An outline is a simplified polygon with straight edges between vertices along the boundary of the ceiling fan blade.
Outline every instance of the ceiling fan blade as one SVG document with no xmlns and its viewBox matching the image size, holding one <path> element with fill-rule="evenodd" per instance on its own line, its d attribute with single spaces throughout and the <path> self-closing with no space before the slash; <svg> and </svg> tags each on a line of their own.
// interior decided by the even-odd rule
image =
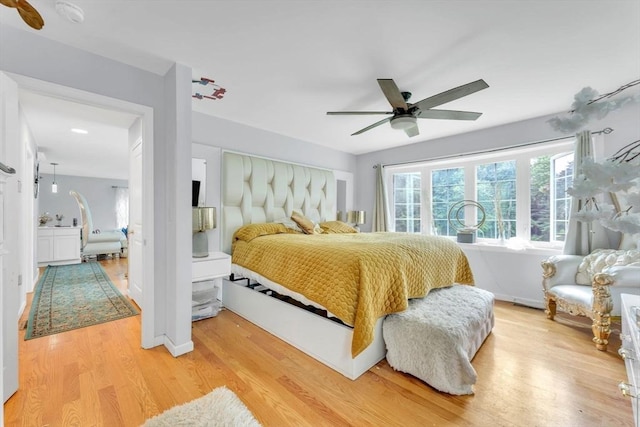
<svg viewBox="0 0 640 427">
<path fill-rule="evenodd" d="M 36 9 L 30 4 L 25 0 L 16 0 L 15 2 L 18 12 L 24 21 L 28 25 L 33 28 L 39 31 L 44 25 L 44 20 Z"/>
<path fill-rule="evenodd" d="M 413 125 L 415 126 L 405 129 L 405 133 L 406 133 L 408 137 L 413 137 L 419 135 L 419 129 L 417 125 Z"/>
<path fill-rule="evenodd" d="M 415 116 L 418 118 L 436 119 L 451 120 L 475 120 L 479 118 L 483 113 L 475 112 L 460 111 L 450 110 L 428 109 L 426 110 L 422 110 Z"/>
<path fill-rule="evenodd" d="M 353 136 L 358 135 L 367 131 L 383 124 L 390 121 L 391 118 L 386 118 L 366 127 L 350 135 Z"/>
<path fill-rule="evenodd" d="M 0 0 L 0 4 L 2 4 L 8 7 L 12 8 L 16 8 L 17 6 L 17 0 Z"/>
<path fill-rule="evenodd" d="M 371 111 L 370 111 L 346 111 L 342 112 L 328 112 L 325 114 L 330 115 L 383 115 L 381 114 L 387 115 L 394 114 L 394 112 Z"/>
<path fill-rule="evenodd" d="M 480 79 L 479 80 L 457 87 L 433 96 L 424 99 L 412 105 L 417 107 L 424 111 L 436 106 L 447 103 L 460 98 L 471 94 L 489 87 L 487 83 L 484 80 Z"/>
<path fill-rule="evenodd" d="M 402 94 L 395 83 L 392 79 L 377 79 L 378 82 L 385 96 L 395 111 L 399 109 L 406 111 L 408 110 L 408 106 Z"/>
</svg>

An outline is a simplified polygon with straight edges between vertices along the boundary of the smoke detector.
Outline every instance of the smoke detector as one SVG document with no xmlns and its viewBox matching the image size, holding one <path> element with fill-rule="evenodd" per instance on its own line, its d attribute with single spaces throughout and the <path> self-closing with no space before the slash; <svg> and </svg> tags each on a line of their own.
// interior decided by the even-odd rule
<svg viewBox="0 0 640 427">
<path fill-rule="evenodd" d="M 76 23 L 82 23 L 84 20 L 84 13 L 82 9 L 76 5 L 67 1 L 63 0 L 56 0 L 55 5 L 56 12 L 61 16 L 71 22 Z"/>
</svg>

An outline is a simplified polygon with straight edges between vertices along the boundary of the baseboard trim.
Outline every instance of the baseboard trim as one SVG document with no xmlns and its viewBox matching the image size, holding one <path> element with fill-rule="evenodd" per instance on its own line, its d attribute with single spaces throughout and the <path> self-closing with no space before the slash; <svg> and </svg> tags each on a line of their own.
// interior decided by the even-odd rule
<svg viewBox="0 0 640 427">
<path fill-rule="evenodd" d="M 164 345 L 175 358 L 179 356 L 190 352 L 194 350 L 194 345 L 192 339 L 187 342 L 179 345 L 175 345 L 165 334 L 164 336 Z"/>
</svg>

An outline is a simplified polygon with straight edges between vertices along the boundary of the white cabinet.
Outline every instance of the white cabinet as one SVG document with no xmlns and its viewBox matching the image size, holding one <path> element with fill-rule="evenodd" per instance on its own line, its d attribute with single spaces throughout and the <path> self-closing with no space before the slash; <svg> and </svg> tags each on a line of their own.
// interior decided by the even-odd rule
<svg viewBox="0 0 640 427">
<path fill-rule="evenodd" d="M 639 411 L 640 389 L 640 295 L 621 294 L 622 306 L 622 318 L 621 347 L 618 353 L 624 358 L 627 375 L 627 382 L 620 383 L 619 387 L 622 393 L 630 398 L 633 411 L 633 426 L 640 427 L 640 415 Z"/>
<path fill-rule="evenodd" d="M 37 258 L 39 266 L 56 265 L 75 264 L 81 262 L 81 254 L 80 256 L 81 246 L 80 227 L 39 227 L 37 241 Z"/>
<path fill-rule="evenodd" d="M 231 258 L 228 254 L 221 252 L 210 252 L 207 257 L 197 258 L 192 258 L 192 321 L 208 318 L 216 315 L 219 311 L 221 307 L 221 285 L 222 277 L 230 275 Z"/>
</svg>

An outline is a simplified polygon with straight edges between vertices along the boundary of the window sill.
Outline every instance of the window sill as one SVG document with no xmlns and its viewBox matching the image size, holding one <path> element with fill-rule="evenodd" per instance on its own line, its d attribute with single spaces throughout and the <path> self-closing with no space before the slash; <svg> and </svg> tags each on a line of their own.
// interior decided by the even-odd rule
<svg viewBox="0 0 640 427">
<path fill-rule="evenodd" d="M 477 242 L 475 243 L 458 243 L 464 250 L 487 251 L 493 252 L 516 253 L 534 255 L 549 256 L 559 254 L 563 251 L 559 248 L 550 248 L 528 247 L 517 248 L 508 246 L 503 244 L 486 242 Z"/>
</svg>

